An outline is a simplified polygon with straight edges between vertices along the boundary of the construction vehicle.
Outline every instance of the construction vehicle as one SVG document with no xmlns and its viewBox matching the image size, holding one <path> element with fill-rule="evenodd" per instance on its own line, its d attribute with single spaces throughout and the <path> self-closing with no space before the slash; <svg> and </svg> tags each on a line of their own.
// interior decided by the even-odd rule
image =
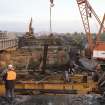
<svg viewBox="0 0 105 105">
<path fill-rule="evenodd" d="M 99 60 L 97 61 L 101 60 L 100 64 L 104 59 L 105 62 L 105 42 L 100 40 L 101 32 L 105 30 L 104 25 L 105 18 L 105 14 L 104 14 L 102 22 L 101 22 L 99 18 L 92 7 L 91 7 L 90 3 L 86 0 L 76 0 L 78 5 L 82 20 L 86 34 L 87 38 L 88 46 L 86 50 L 86 56 L 89 58 L 93 58 Z M 98 34 L 96 36 L 96 40 L 94 41 L 91 33 L 90 30 L 89 17 L 93 16 L 92 15 L 92 13 L 98 22 L 100 27 Z M 95 73 L 99 78 L 98 82 L 97 80 L 97 84 L 96 86 L 100 93 L 105 95 L 104 92 L 105 94 L 105 87 L 104 89 L 105 83 L 105 77 L 104 68 L 102 72 L 102 69 L 100 72 L 96 73 L 97 71 Z M 102 67 L 103 65 L 104 64 L 99 65 Z"/>
<path fill-rule="evenodd" d="M 27 33 L 26 31 L 26 37 L 31 38 L 29 37 L 33 37 L 34 31 L 32 25 L 32 16 L 29 24 L 28 31 Z"/>
<path fill-rule="evenodd" d="M 99 18 L 92 7 L 88 1 L 89 0 L 76 0 L 79 8 L 80 13 L 82 20 L 86 35 L 88 44 L 86 51 L 86 56 L 89 58 L 91 58 L 93 54 L 93 50 L 95 46 L 96 48 L 97 44 L 94 43 L 91 31 L 90 30 L 89 17 L 91 18 L 93 14 L 94 16 L 98 22 L 99 24 L 102 28 L 103 30 L 104 28 L 103 22 L 101 25 L 101 22 Z M 97 34 L 97 38 L 99 38 L 100 35 L 99 34 L 101 33 Z M 103 46 L 102 43 L 101 45 Z M 97 40 L 96 41 L 97 43 Z"/>
<path fill-rule="evenodd" d="M 100 27 L 100 28 L 96 38 L 96 44 L 93 50 L 93 58 L 100 60 L 105 60 L 105 42 L 100 40 L 100 36 L 102 31 L 105 19 L 105 13 Z"/>
<path fill-rule="evenodd" d="M 29 24 L 28 27 L 28 32 L 27 32 L 21 37 L 19 37 L 19 41 L 18 44 L 19 48 L 23 48 L 22 47 L 34 45 L 36 42 L 35 41 L 34 30 L 32 26 L 32 21 L 33 23 L 32 18 L 32 16 Z"/>
</svg>

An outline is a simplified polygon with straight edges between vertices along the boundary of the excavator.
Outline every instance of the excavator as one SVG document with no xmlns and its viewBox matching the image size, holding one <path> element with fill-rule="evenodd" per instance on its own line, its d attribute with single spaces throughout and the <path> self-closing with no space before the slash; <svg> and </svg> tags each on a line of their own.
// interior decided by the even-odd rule
<svg viewBox="0 0 105 105">
<path fill-rule="evenodd" d="M 33 17 L 31 17 L 28 27 L 28 31 L 21 37 L 19 37 L 19 41 L 18 44 L 19 48 L 25 47 L 26 46 L 30 46 L 35 44 L 35 41 L 34 30 L 32 26 L 32 21 L 33 23 L 32 18 Z"/>
<path fill-rule="evenodd" d="M 34 31 L 32 27 L 32 16 L 29 24 L 29 25 L 28 29 L 29 28 L 27 33 L 26 31 L 26 37 L 31 38 L 29 37 L 33 37 Z"/>
</svg>

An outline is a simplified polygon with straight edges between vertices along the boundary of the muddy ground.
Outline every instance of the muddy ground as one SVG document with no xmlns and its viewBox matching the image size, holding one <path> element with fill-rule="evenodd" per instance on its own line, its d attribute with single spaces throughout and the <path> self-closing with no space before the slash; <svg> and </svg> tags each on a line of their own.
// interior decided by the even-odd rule
<svg viewBox="0 0 105 105">
<path fill-rule="evenodd" d="M 44 95 L 30 96 L 26 95 L 28 96 L 21 96 L 23 95 L 19 96 L 21 95 L 17 96 L 16 97 L 13 101 L 11 101 L 3 97 L 0 97 L 0 105 L 105 105 L 105 99 L 100 98 L 100 96 L 96 95 L 80 95 L 82 96 L 76 95 Z"/>
</svg>

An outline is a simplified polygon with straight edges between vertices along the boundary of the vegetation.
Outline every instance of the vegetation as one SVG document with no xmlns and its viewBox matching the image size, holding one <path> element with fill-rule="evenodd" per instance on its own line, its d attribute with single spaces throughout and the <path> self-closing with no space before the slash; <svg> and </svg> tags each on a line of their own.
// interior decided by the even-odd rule
<svg viewBox="0 0 105 105">
<path fill-rule="evenodd" d="M 100 39 L 103 41 L 105 41 L 105 31 L 102 35 L 101 33 Z"/>
</svg>

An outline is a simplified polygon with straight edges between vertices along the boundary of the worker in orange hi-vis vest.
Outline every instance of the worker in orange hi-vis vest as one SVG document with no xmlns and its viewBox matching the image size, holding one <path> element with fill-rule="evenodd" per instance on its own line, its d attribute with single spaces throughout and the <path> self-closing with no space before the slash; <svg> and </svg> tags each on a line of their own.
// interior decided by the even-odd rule
<svg viewBox="0 0 105 105">
<path fill-rule="evenodd" d="M 15 83 L 16 77 L 16 73 L 14 68 L 13 65 L 9 64 L 11 65 L 8 65 L 8 67 L 7 71 L 3 77 L 4 82 L 5 82 L 6 96 L 8 98 L 14 98 L 15 97 L 14 93 Z"/>
</svg>

